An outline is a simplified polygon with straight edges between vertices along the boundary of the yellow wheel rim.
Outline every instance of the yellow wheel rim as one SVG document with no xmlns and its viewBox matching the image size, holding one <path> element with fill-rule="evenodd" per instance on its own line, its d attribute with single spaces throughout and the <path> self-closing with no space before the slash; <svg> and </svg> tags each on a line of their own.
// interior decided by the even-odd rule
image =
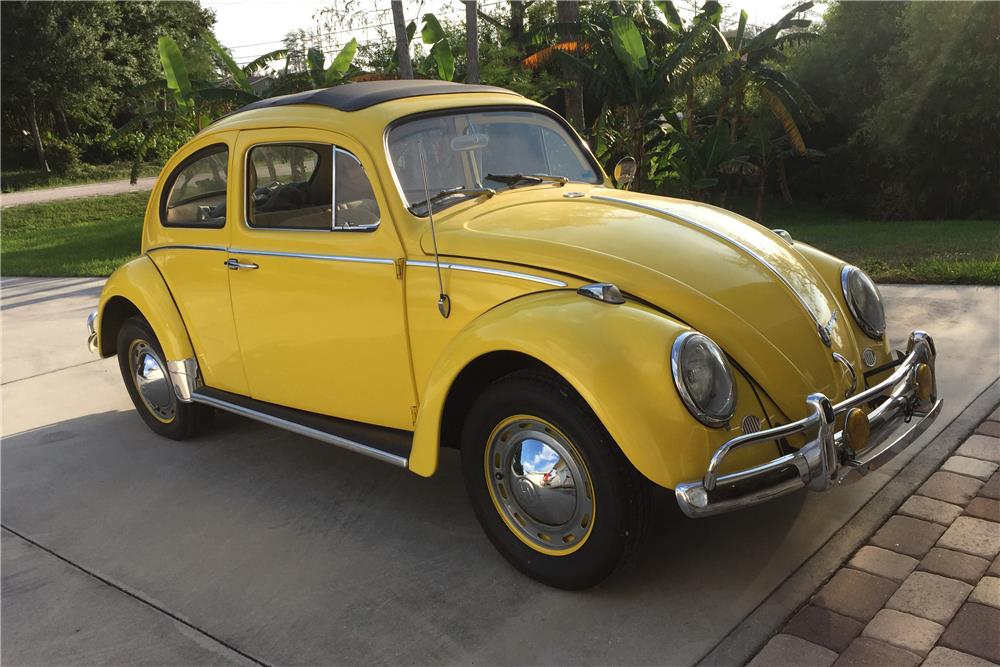
<svg viewBox="0 0 1000 667">
<path fill-rule="evenodd" d="M 575 552 L 584 545 L 592 532 L 596 510 L 592 480 L 584 458 L 565 435 L 549 422 L 530 415 L 515 415 L 500 422 L 491 432 L 485 450 L 484 465 L 487 487 L 496 510 L 513 534 L 526 545 L 540 553 L 552 556 L 564 556 Z"/>
<path fill-rule="evenodd" d="M 132 381 L 142 402 L 150 414 L 159 421 L 165 424 L 171 423 L 176 418 L 176 397 L 162 360 L 150 343 L 141 339 L 136 339 L 130 344 L 128 358 Z"/>
</svg>

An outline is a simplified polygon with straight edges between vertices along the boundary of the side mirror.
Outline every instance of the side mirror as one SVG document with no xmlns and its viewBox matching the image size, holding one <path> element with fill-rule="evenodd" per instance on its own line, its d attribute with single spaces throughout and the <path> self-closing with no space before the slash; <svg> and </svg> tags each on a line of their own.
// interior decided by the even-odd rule
<svg viewBox="0 0 1000 667">
<path fill-rule="evenodd" d="M 635 178 L 638 170 L 638 166 L 636 161 L 632 156 L 627 156 L 618 161 L 614 169 L 613 175 L 618 188 L 627 190 Z"/>
</svg>

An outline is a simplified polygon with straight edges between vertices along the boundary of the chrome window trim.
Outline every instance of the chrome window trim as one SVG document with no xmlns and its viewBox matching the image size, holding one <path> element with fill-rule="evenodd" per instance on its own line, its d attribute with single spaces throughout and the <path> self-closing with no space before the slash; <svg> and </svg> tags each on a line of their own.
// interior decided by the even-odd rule
<svg viewBox="0 0 1000 667">
<path fill-rule="evenodd" d="M 380 228 L 382 210 L 379 206 L 379 217 L 377 221 L 369 225 L 350 227 L 336 227 L 336 153 L 341 152 L 353 158 L 362 169 L 367 179 L 368 173 L 360 159 L 350 151 L 332 143 L 328 143 L 309 141 L 269 141 L 251 144 L 244 153 L 244 171 L 242 181 L 243 226 L 251 232 L 289 232 L 300 233 L 357 232 L 372 232 Z M 247 180 L 250 154 L 254 148 L 265 146 L 278 146 L 308 144 L 331 148 L 331 180 L 331 215 L 330 228 L 318 229 L 309 229 L 278 227 L 255 227 L 251 225 L 248 216 L 248 203 Z M 369 185 L 373 181 L 368 177 Z M 373 195 L 375 190 L 372 184 Z"/>
<path fill-rule="evenodd" d="M 287 252 L 279 251 L 257 250 L 230 248 L 228 253 L 236 255 L 265 256 L 282 257 L 327 261 L 335 261 L 357 263 L 381 264 L 394 265 L 395 261 L 389 258 L 366 257 Z"/>
<path fill-rule="evenodd" d="M 647 210 L 672 217 L 701 230 L 717 238 L 750 256 L 771 273 L 789 290 L 814 322 L 823 339 L 822 330 L 823 324 L 819 322 L 816 316 L 801 296 L 794 288 L 788 280 L 783 277 L 773 265 L 751 248 L 705 225 L 670 210 L 605 195 L 591 195 L 592 199 L 607 201 L 626 205 L 641 209 Z"/>
<path fill-rule="evenodd" d="M 388 135 L 395 126 L 402 122 L 424 116 L 446 115 L 450 113 L 471 112 L 508 111 L 525 111 L 539 113 L 550 118 L 564 129 L 580 151 L 589 159 L 590 165 L 601 180 L 595 183 L 587 181 L 569 180 L 568 183 L 583 183 L 599 187 L 606 182 L 606 174 L 587 143 L 563 117 L 550 109 L 527 104 L 498 103 L 492 104 L 449 107 L 426 111 L 418 112 L 397 118 L 388 123 L 383 131 L 383 151 L 396 191 L 403 208 L 414 217 L 420 220 L 426 219 L 426 216 L 417 216 L 410 211 L 410 206 L 397 175 L 388 144 Z M 502 192 L 510 192 L 509 188 Z"/>
<path fill-rule="evenodd" d="M 159 201 L 157 205 L 157 217 L 161 227 L 168 229 L 224 229 L 230 219 L 228 205 L 222 224 L 204 225 L 187 222 L 177 223 L 167 223 L 166 218 L 166 207 L 177 178 L 184 169 L 217 152 L 220 147 L 226 152 L 226 186 L 224 203 L 228 203 L 230 168 L 233 147 L 224 139 L 196 150 L 185 157 L 167 174 L 166 178 L 158 180 L 164 184 L 160 192 Z"/>
<path fill-rule="evenodd" d="M 535 282 L 555 287 L 568 287 L 567 283 L 559 280 L 530 274 L 501 269 L 444 262 L 440 263 L 441 268 L 507 277 Z M 435 262 L 423 260 L 406 260 L 407 266 L 431 268 L 437 268 Z"/>
</svg>

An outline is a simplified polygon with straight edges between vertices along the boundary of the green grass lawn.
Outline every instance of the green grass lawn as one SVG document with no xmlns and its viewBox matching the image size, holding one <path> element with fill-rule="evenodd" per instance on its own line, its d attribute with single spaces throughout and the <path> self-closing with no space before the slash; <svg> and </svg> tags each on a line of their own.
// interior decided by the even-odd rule
<svg viewBox="0 0 1000 667">
<path fill-rule="evenodd" d="M 864 268 L 879 282 L 985 284 L 1000 285 L 1000 221 L 909 221 L 887 222 L 864 220 L 813 207 L 787 207 L 771 201 L 764 221 L 767 226 L 786 228 L 793 236 Z M 138 253 L 141 228 L 148 192 L 22 206 L 3 210 L 0 214 L 0 271 L 4 275 L 44 276 L 102 276 Z"/>
<path fill-rule="evenodd" d="M 765 211 L 765 227 L 786 229 L 793 237 L 859 266 L 880 283 L 931 283 L 1000 285 L 1000 220 L 945 220 L 879 221 L 859 219 L 833 211 L 801 205 L 792 207 L 773 200 Z"/>
<path fill-rule="evenodd" d="M 38 169 L 25 169 L 5 170 L 0 173 L 0 189 L 4 193 L 70 185 L 124 179 L 130 178 L 131 163 L 123 162 L 103 165 L 95 165 L 83 163 L 76 166 L 72 172 L 64 175 L 46 174 Z M 139 177 L 158 176 L 162 165 L 145 162 L 140 168 Z"/>
<path fill-rule="evenodd" d="M 0 274 L 20 276 L 107 276 L 118 266 L 138 254 L 143 217 L 149 193 L 144 192 L 28 205 L 4 209 L 0 213 Z"/>
</svg>

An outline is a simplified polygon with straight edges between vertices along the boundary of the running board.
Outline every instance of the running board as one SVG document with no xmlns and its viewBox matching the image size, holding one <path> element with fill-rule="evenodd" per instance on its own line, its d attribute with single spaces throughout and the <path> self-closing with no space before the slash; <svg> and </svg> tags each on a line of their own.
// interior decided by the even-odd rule
<svg viewBox="0 0 1000 667">
<path fill-rule="evenodd" d="M 244 396 L 204 386 L 191 393 L 192 401 L 214 407 L 301 435 L 311 438 L 397 466 L 406 468 L 412 444 L 412 432 L 359 423 L 264 402 Z"/>
</svg>

